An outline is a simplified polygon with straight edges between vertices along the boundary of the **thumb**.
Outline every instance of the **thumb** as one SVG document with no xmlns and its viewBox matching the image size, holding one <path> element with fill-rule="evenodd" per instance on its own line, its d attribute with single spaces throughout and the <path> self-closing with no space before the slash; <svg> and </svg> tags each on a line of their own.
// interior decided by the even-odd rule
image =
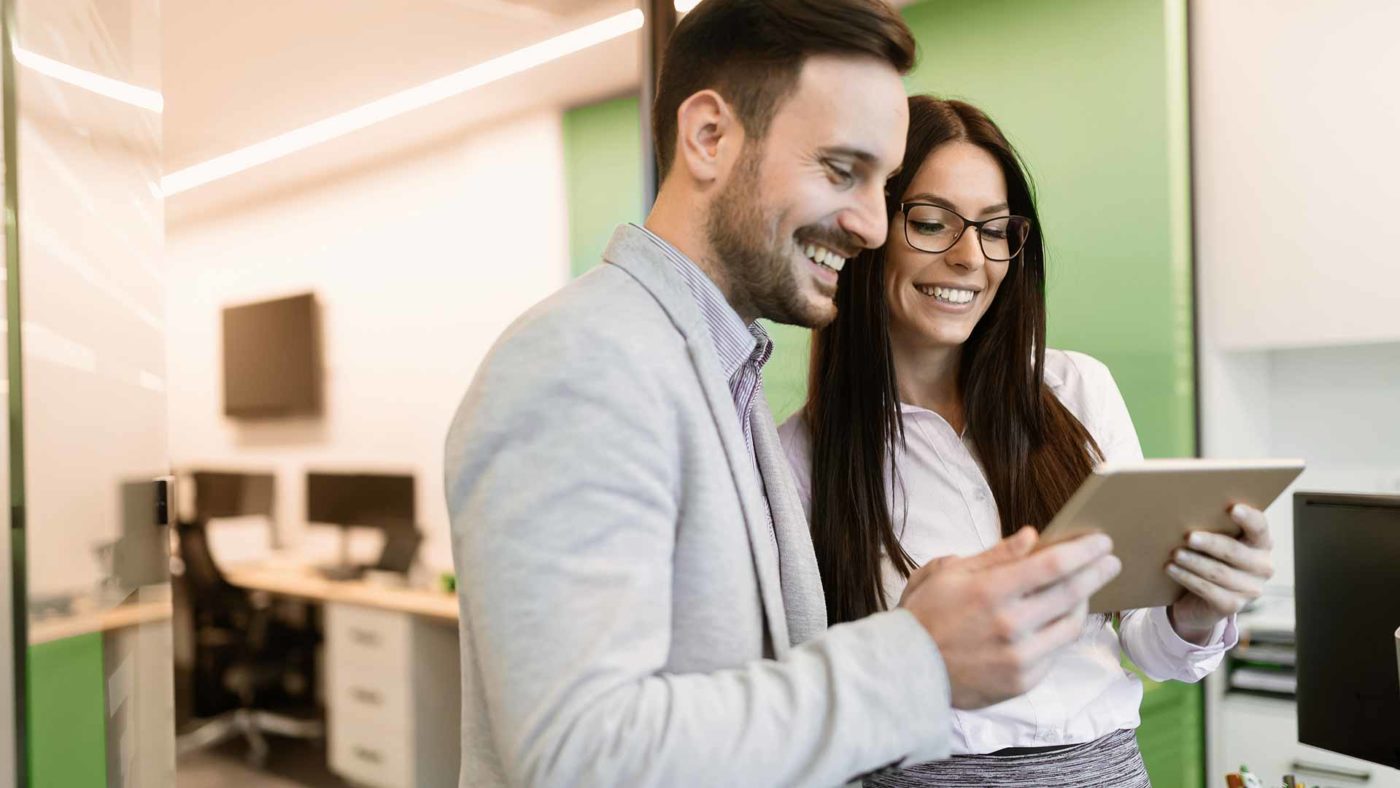
<svg viewBox="0 0 1400 788">
<path fill-rule="evenodd" d="M 986 569 L 1023 558 L 1030 553 L 1038 541 L 1039 535 L 1032 526 L 1024 526 L 1014 534 L 999 541 L 996 545 L 981 553 L 967 558 L 964 562 L 964 567 L 974 571 Z"/>
</svg>

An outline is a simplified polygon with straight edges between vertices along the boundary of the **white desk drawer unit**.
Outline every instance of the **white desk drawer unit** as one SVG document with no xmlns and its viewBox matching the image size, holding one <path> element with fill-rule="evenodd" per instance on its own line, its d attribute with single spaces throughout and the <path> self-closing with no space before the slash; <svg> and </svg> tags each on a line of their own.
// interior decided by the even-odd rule
<svg viewBox="0 0 1400 788">
<path fill-rule="evenodd" d="M 383 788 L 426 788 L 457 785 L 460 687 L 457 631 L 455 624 L 406 613 L 332 602 L 325 608 L 329 759 L 332 770 L 353 784 Z"/>
<path fill-rule="evenodd" d="M 1216 767 L 1232 769 L 1242 763 L 1261 776 L 1266 785 L 1276 785 L 1283 774 L 1292 772 L 1310 786 L 1341 788 L 1352 786 L 1371 788 L 1400 788 L 1400 771 L 1302 744 L 1297 742 L 1296 706 L 1292 701 L 1231 693 L 1223 698 L 1221 713 L 1221 754 L 1228 760 Z M 1211 774 L 1209 780 L 1219 779 L 1219 775 Z"/>
</svg>

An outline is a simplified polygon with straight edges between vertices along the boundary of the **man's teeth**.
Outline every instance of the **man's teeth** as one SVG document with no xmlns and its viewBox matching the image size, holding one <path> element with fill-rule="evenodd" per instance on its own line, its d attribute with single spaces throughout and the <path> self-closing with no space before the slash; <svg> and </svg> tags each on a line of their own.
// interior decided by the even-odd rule
<svg viewBox="0 0 1400 788">
<path fill-rule="evenodd" d="M 970 302 L 975 296 L 975 292 L 969 289 L 951 288 L 936 286 L 920 286 L 916 288 L 925 295 L 933 297 L 937 300 L 953 304 L 964 304 Z"/>
<path fill-rule="evenodd" d="M 831 269 L 839 273 L 846 263 L 846 259 L 826 248 L 807 243 L 803 250 L 805 256 L 814 262 Z"/>
</svg>

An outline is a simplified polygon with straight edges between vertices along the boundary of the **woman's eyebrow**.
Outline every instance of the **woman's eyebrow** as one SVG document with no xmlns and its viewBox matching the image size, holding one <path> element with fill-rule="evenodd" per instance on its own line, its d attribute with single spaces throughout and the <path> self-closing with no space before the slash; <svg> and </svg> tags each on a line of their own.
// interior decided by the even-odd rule
<svg viewBox="0 0 1400 788">
<path fill-rule="evenodd" d="M 939 206 L 960 214 L 962 210 L 952 201 L 930 193 L 919 193 L 905 198 L 904 202 L 922 202 Z M 1009 207 L 1007 203 L 1003 202 L 984 208 L 979 215 L 999 214 L 1008 211 Z"/>
<path fill-rule="evenodd" d="M 955 212 L 959 211 L 958 207 L 951 201 L 933 194 L 927 193 L 919 193 L 905 197 L 904 202 L 916 202 L 927 203 L 942 207 Z"/>
</svg>

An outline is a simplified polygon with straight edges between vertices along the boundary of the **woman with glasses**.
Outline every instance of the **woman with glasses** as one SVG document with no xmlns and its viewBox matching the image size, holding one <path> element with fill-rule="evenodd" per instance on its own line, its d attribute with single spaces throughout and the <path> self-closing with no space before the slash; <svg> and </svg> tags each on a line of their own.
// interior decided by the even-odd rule
<svg viewBox="0 0 1400 788">
<path fill-rule="evenodd" d="M 814 335 L 808 403 L 779 430 L 809 516 L 832 625 L 896 606 L 912 570 L 940 556 L 977 554 L 1027 525 L 1042 530 L 1098 461 L 1141 459 L 1141 449 L 1126 406 L 1107 367 L 1087 355 L 1045 348 L 1044 250 L 1031 187 L 1016 154 L 993 121 L 969 104 L 920 96 L 909 99 L 910 125 L 903 167 L 888 185 L 889 235 L 885 246 L 854 260 L 840 273 L 837 320 Z M 1134 736 L 1142 694 L 1141 682 L 1120 665 L 1120 648 L 1152 678 L 1197 681 L 1216 667 L 1236 639 L 1233 616 L 1270 576 L 1268 524 L 1257 510 L 1235 513 L 1246 534 L 1238 540 L 1221 536 L 1180 550 L 1168 570 L 1191 592 L 1170 608 L 1122 611 L 1116 631 L 1109 616 L 1091 616 L 1080 638 L 1054 661 L 1047 676 L 1023 695 L 987 708 L 955 710 L 951 735 L 953 758 L 868 777 L 866 786 L 1149 785 Z M 1007 622 L 1007 638 L 1015 638 L 1017 622 Z"/>
</svg>

